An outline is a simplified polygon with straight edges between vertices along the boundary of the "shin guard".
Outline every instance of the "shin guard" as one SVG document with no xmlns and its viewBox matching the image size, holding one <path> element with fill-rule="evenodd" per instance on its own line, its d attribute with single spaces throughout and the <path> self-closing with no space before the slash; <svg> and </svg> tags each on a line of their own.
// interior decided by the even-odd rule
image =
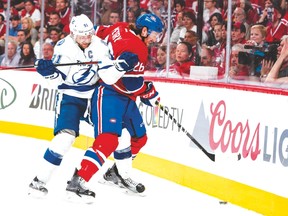
<svg viewBox="0 0 288 216">
<path fill-rule="evenodd" d="M 79 174 L 85 181 L 89 181 L 94 174 L 99 170 L 104 163 L 105 161 L 117 147 L 118 145 L 118 136 L 115 134 L 100 134 L 94 141 L 92 148 L 87 149 L 84 156 L 83 160 L 81 162 L 81 168 L 78 172 L 78 176 Z"/>
</svg>

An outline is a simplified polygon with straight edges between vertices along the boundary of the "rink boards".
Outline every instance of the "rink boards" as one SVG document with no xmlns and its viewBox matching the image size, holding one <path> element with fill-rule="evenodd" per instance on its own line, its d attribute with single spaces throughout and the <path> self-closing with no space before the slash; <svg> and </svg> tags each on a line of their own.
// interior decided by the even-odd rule
<svg viewBox="0 0 288 216">
<path fill-rule="evenodd" d="M 265 215 L 284 215 L 288 208 L 288 174 L 287 170 L 288 162 L 288 143 L 285 139 L 288 135 L 287 124 L 288 117 L 287 113 L 288 105 L 287 95 L 285 91 L 240 86 L 189 80 L 155 79 L 149 77 L 154 83 L 161 96 L 161 103 L 186 130 L 208 151 L 216 154 L 216 162 L 209 160 L 177 126 L 159 109 L 153 109 L 137 101 L 140 110 L 148 132 L 148 142 L 134 162 L 134 167 L 157 176 L 167 179 L 188 187 L 219 198 Z M 41 76 L 32 71 L 8 71 L 0 71 L 0 132 L 25 136 L 48 140 L 52 139 L 55 100 L 56 90 L 50 87 Z M 91 145 L 93 141 L 93 129 L 87 123 L 81 123 L 81 135 L 73 146 L 84 149 Z M 121 142 L 128 143 L 129 136 L 124 135 Z M 241 154 L 241 160 L 237 160 L 237 154 Z"/>
</svg>

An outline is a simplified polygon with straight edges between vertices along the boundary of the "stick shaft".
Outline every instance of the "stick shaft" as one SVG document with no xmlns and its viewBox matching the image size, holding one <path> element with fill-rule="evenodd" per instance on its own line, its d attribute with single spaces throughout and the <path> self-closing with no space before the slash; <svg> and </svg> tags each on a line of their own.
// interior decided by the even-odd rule
<svg viewBox="0 0 288 216">
<path fill-rule="evenodd" d="M 164 111 L 165 114 L 178 126 L 181 131 L 185 133 L 188 137 L 202 152 L 211 160 L 215 162 L 215 154 L 213 154 L 209 152 L 194 138 L 180 123 L 169 113 L 167 109 L 165 109 L 163 105 L 162 105 L 157 101 L 156 100 L 156 105 L 158 105 L 161 110 Z"/>
<path fill-rule="evenodd" d="M 60 66 L 65 66 L 80 65 L 86 65 L 99 64 L 103 62 L 99 61 L 92 61 L 90 62 L 84 62 L 68 63 L 58 64 L 54 64 L 55 67 Z M 0 70 L 4 70 L 19 69 L 25 69 L 34 68 L 38 65 L 28 65 L 30 66 L 26 66 L 10 67 L 0 68 Z"/>
</svg>

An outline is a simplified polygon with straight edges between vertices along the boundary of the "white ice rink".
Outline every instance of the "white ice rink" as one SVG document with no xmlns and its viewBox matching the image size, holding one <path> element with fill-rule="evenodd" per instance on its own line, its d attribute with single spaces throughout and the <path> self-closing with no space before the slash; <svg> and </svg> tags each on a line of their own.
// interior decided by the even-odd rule
<svg viewBox="0 0 288 216">
<path fill-rule="evenodd" d="M 135 169 L 133 171 L 135 179 L 145 184 L 146 188 L 145 197 L 125 194 L 124 190 L 115 187 L 99 184 L 98 181 L 106 167 L 91 179 L 89 186 L 96 192 L 96 198 L 95 203 L 88 205 L 89 204 L 71 203 L 65 199 L 66 191 L 65 193 L 66 181 L 71 179 L 75 166 L 77 166 L 83 155 L 83 151 L 73 147 L 64 158 L 62 164 L 54 174 L 51 180 L 47 186 L 49 193 L 46 199 L 36 199 L 27 195 L 28 186 L 39 167 L 39 163 L 47 146 L 48 142 L 46 141 L 0 133 L 0 141 L 1 149 L 0 153 L 1 167 L 1 174 L 0 183 L 1 187 L 0 216 L 67 216 L 73 215 L 92 216 L 110 216 L 114 215 L 127 216 L 177 216 L 206 216 L 210 215 L 229 216 L 253 216 L 260 215 L 254 212 L 229 203 L 225 205 L 219 203 L 219 199 L 207 195 L 140 171 Z M 112 162 L 108 160 L 104 167 L 110 166 Z"/>
</svg>

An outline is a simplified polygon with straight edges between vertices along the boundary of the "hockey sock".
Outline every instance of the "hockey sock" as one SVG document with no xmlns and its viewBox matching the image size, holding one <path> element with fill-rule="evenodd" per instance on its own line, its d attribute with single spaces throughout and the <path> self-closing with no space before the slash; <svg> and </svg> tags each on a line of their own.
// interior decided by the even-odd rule
<svg viewBox="0 0 288 216">
<path fill-rule="evenodd" d="M 110 134 L 106 133 L 108 134 L 100 134 L 94 141 L 92 148 L 90 148 L 86 151 L 83 159 L 81 162 L 81 168 L 78 172 L 78 176 L 79 174 L 85 181 L 89 181 L 94 174 L 99 170 L 105 161 L 117 147 L 118 145 L 118 136 L 115 134 Z"/>
</svg>

